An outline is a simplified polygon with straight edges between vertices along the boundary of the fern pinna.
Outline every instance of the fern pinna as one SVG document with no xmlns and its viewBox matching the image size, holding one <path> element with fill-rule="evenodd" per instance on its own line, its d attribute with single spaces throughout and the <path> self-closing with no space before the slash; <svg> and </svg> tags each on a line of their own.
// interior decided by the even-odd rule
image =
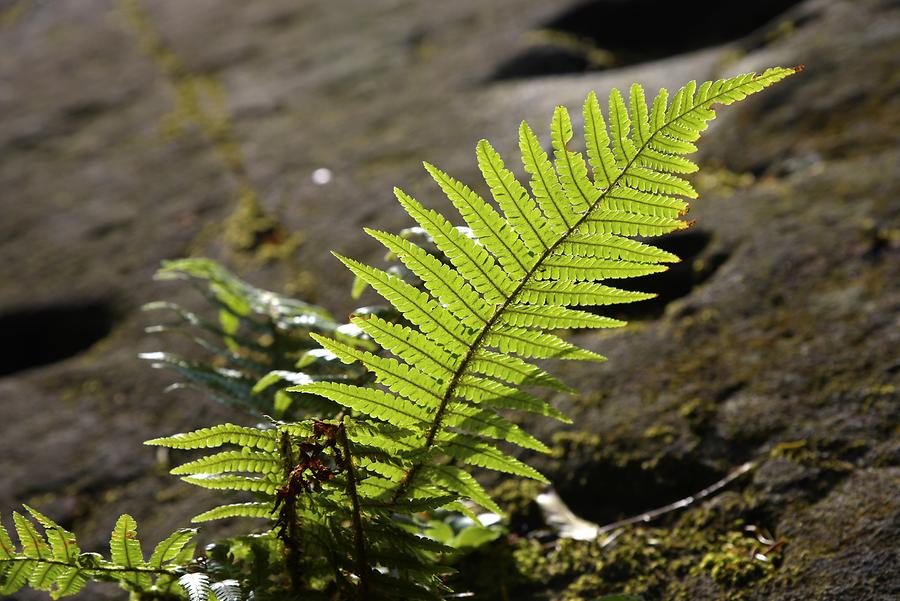
<svg viewBox="0 0 900 601">
<path fill-rule="evenodd" d="M 477 144 L 477 161 L 494 203 L 430 164 L 425 167 L 468 225 L 460 228 L 398 189 L 395 196 L 429 241 L 417 245 L 410 237 L 366 229 L 400 261 L 413 281 L 338 255 L 343 263 L 395 307 L 397 320 L 364 311 L 351 317 L 356 329 L 350 338 L 306 331 L 331 357 L 362 366 L 376 379 L 300 375 L 280 368 L 277 379 L 303 383 L 288 389 L 294 393 L 324 397 L 342 409 L 334 419 L 270 422 L 256 427 L 226 424 L 147 442 L 178 449 L 218 449 L 215 453 L 178 466 L 172 471 L 195 485 L 257 497 L 238 499 L 200 514 L 194 521 L 231 517 L 269 518 L 273 527 L 243 548 L 279 549 L 277 553 L 260 552 L 270 575 L 282 570 L 282 577 L 246 577 L 228 595 L 252 591 L 255 598 L 278 598 L 285 585 L 304 598 L 439 599 L 449 591 L 446 580 L 454 550 L 428 537 L 421 513 L 447 508 L 477 518 L 476 507 L 503 513 L 469 471 L 476 466 L 543 481 L 542 475 L 509 453 L 509 445 L 544 453 L 548 447 L 508 419 L 509 411 L 521 411 L 567 421 L 561 412 L 525 389 L 532 386 L 569 390 L 534 361 L 548 358 L 604 361 L 602 355 L 577 347 L 552 332 L 561 329 L 617 327 L 624 323 L 578 308 L 638 301 L 650 297 L 602 283 L 657 272 L 679 258 L 641 240 L 688 227 L 682 218 L 696 193 L 683 175 L 698 170 L 686 157 L 714 115 L 713 105 L 734 103 L 792 74 L 794 69 L 775 68 L 702 84 L 689 83 L 670 96 L 662 89 L 648 106 L 642 86 L 632 85 L 626 101 L 617 89 L 611 92 L 605 117 L 595 94 L 589 94 L 583 108 L 586 155 L 571 148 L 572 126 L 567 109 L 558 106 L 551 121 L 552 159 L 525 122 L 519 129 L 519 144 L 529 189 L 522 185 L 487 140 Z M 23 557 L 37 561 L 25 529 L 18 531 L 26 551 L 16 554 L 6 536 L 0 561 L 0 580 L 9 592 L 24 584 L 14 565 Z M 193 599 L 208 589 L 205 573 L 192 573 L 181 582 Z M 39 585 L 46 584 L 40 575 L 29 577 Z"/>
</svg>

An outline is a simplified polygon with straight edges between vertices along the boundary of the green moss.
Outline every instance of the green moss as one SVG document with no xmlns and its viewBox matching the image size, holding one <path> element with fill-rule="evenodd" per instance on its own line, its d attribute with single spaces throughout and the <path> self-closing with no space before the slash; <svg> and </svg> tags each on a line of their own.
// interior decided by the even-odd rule
<svg viewBox="0 0 900 601">
<path fill-rule="evenodd" d="M 303 239 L 298 233 L 288 232 L 278 219 L 263 209 L 252 190 L 244 188 L 241 192 L 236 210 L 224 221 L 222 235 L 226 244 L 234 251 L 250 255 L 260 263 L 289 258 L 297 250 Z"/>
<path fill-rule="evenodd" d="M 738 533 L 732 533 L 720 550 L 707 552 L 692 570 L 692 574 L 707 574 L 719 584 L 732 589 L 742 589 L 769 576 L 776 569 L 770 560 L 755 556 L 761 551 L 756 546 L 756 542 L 746 536 L 742 536 Z"/>
<path fill-rule="evenodd" d="M 303 239 L 298 233 L 288 231 L 277 217 L 267 212 L 259 202 L 260 195 L 249 176 L 241 145 L 236 133 L 226 90 L 219 80 L 211 75 L 192 72 L 188 65 L 163 39 L 150 16 L 137 0 L 120 0 L 120 10 L 129 23 L 137 44 L 148 58 L 154 63 L 170 85 L 173 95 L 173 108 L 161 119 L 160 128 L 166 139 L 192 135 L 203 139 L 222 164 L 224 170 L 236 185 L 237 208 L 221 225 L 213 225 L 201 231 L 192 245 L 192 254 L 201 254 L 207 245 L 215 240 L 224 239 L 227 248 L 238 261 L 248 258 L 258 264 L 290 259 Z M 295 284 L 290 292 L 303 292 L 306 285 L 296 273 L 289 278 Z"/>
<path fill-rule="evenodd" d="M 832 445 L 834 448 L 822 448 L 829 446 L 821 442 L 806 440 L 780 442 L 774 446 L 768 455 L 772 458 L 782 458 L 807 467 L 816 467 L 837 474 L 847 473 L 853 470 L 853 464 L 839 458 L 843 456 L 851 456 L 861 448 L 865 448 L 865 442 L 860 447 L 860 441 L 854 441 Z"/>
<path fill-rule="evenodd" d="M 647 599 L 684 600 L 693 599 L 692 588 L 701 582 L 719 589 L 718 598 L 739 599 L 768 580 L 778 571 L 780 548 L 768 552 L 745 527 L 755 507 L 754 498 L 730 491 L 706 506 L 692 509 L 679 517 L 671 527 L 637 528 L 623 531 L 611 540 L 604 538 L 594 541 L 559 540 L 551 544 L 544 544 L 532 539 L 520 539 L 512 543 L 512 556 L 516 569 L 508 585 L 523 595 L 529 590 L 552 588 L 560 593 L 553 598 L 565 601 L 590 600 L 600 595 L 619 593 L 638 594 Z"/>
</svg>

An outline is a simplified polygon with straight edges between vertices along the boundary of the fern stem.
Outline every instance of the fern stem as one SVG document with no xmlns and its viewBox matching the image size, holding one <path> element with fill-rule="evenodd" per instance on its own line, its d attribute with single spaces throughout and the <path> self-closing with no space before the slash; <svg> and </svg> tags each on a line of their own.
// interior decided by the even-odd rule
<svg viewBox="0 0 900 601">
<path fill-rule="evenodd" d="M 300 534 L 297 522 L 296 509 L 296 497 L 292 495 L 288 489 L 285 494 L 277 520 L 282 526 L 278 534 L 284 546 L 285 554 L 285 561 L 292 588 L 296 593 L 302 589 L 302 572 L 300 566 Z M 285 486 L 289 486 L 290 478 L 294 463 L 294 453 L 289 434 L 281 431 L 280 450 L 283 466 L 283 478 Z"/>
<path fill-rule="evenodd" d="M 352 519 L 357 571 L 360 580 L 359 585 L 359 598 L 364 601 L 368 598 L 368 564 L 366 554 L 366 549 L 359 498 L 356 487 L 356 476 L 345 427 L 347 417 L 340 422 L 337 434 L 338 441 L 342 448 L 344 457 L 343 458 L 347 472 L 347 489 L 352 505 Z"/>
<path fill-rule="evenodd" d="M 117 566 L 110 566 L 82 567 L 75 564 L 57 560 L 44 558 L 38 559 L 29 557 L 19 556 L 6 559 L 0 560 L 0 564 L 8 562 L 20 561 L 37 562 L 50 565 L 72 568 L 76 568 L 86 573 L 90 574 L 99 572 L 104 573 L 142 573 L 153 574 L 176 577 L 184 572 L 161 568 Z"/>
<path fill-rule="evenodd" d="M 593 211 L 603 202 L 625 176 L 653 139 L 668 126 L 702 106 L 711 106 L 719 98 L 728 92 L 723 92 L 690 107 L 669 119 L 643 142 L 619 174 L 581 216 L 560 238 L 544 251 L 529 271 L 524 275 L 519 284 L 486 322 L 452 376 L 426 437 L 424 448 L 427 452 L 433 447 L 435 439 L 442 426 L 446 408 L 453 396 L 461 378 L 465 374 L 472 359 L 480 348 L 485 338 L 491 331 L 508 306 L 514 302 L 523 288 L 541 267 L 543 263 L 555 250 L 561 244 L 579 228 Z M 392 496 L 392 502 L 396 503 L 409 488 L 424 463 L 418 462 L 410 467 Z"/>
</svg>

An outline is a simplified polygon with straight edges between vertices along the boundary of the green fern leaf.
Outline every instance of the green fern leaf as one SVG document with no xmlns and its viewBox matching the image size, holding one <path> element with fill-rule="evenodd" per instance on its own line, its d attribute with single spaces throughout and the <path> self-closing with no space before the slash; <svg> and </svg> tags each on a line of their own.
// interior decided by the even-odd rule
<svg viewBox="0 0 900 601">
<path fill-rule="evenodd" d="M 615 235 L 597 235 L 575 232 L 557 246 L 549 258 L 555 258 L 561 256 L 576 256 L 625 260 L 650 263 L 672 263 L 680 261 L 677 256 L 647 244 Z"/>
<path fill-rule="evenodd" d="M 347 437 L 370 448 L 385 444 L 398 453 L 395 462 L 374 461 L 363 472 L 360 488 L 376 498 L 399 500 L 434 494 L 433 487 L 457 493 L 493 511 L 493 502 L 467 473 L 454 466 L 433 466 L 438 456 L 541 480 L 540 475 L 482 439 L 493 438 L 536 450 L 547 449 L 498 414 L 500 410 L 528 411 L 563 419 L 561 412 L 518 388 L 525 384 L 560 385 L 528 360 L 550 358 L 605 360 L 602 356 L 569 343 L 551 332 L 555 329 L 622 326 L 622 322 L 572 308 L 640 301 L 654 295 L 610 287 L 600 282 L 661 272 L 678 257 L 632 237 L 660 236 L 689 226 L 682 218 L 696 192 L 681 175 L 697 170 L 686 157 L 714 114 L 713 103 L 728 104 L 786 77 L 792 70 L 776 69 L 700 85 L 690 82 L 671 97 L 662 89 L 649 107 L 642 86 L 630 86 L 627 104 L 617 89 L 610 92 L 607 127 L 595 93 L 588 96 L 584 106 L 586 157 L 572 147 L 572 124 L 566 109 L 558 106 L 551 122 L 552 162 L 529 126 L 523 123 L 519 131 L 519 146 L 532 195 L 519 183 L 490 144 L 481 140 L 476 149 L 479 168 L 502 214 L 464 184 L 428 163 L 426 168 L 472 231 L 465 235 L 440 213 L 426 208 L 405 193 L 395 190 L 399 202 L 436 247 L 426 248 L 409 239 L 382 232 L 369 231 L 423 283 L 424 291 L 374 268 L 339 257 L 362 280 L 372 285 L 408 320 L 409 326 L 372 318 L 354 320 L 381 348 L 386 355 L 353 348 L 317 335 L 319 343 L 346 362 L 362 362 L 394 396 L 379 389 L 315 383 L 295 389 L 323 395 L 359 413 L 401 430 L 353 429 Z"/>
<path fill-rule="evenodd" d="M 278 487 L 276 482 L 268 479 L 230 474 L 221 475 L 215 474 L 198 474 L 196 475 L 181 477 L 186 482 L 204 488 L 219 490 L 228 490 L 258 492 L 273 496 Z"/>
<path fill-rule="evenodd" d="M 480 484 L 476 481 L 472 475 L 458 467 L 446 465 L 442 466 L 433 465 L 422 468 L 429 480 L 451 492 L 473 501 L 488 511 L 501 515 L 505 515 L 498 505 L 494 502 Z"/>
<path fill-rule="evenodd" d="M 550 450 L 540 441 L 524 431 L 516 425 L 492 411 L 461 403 L 448 404 L 446 423 L 448 427 L 458 428 L 482 436 L 504 440 L 538 452 L 546 452 Z"/>
<path fill-rule="evenodd" d="M 242 601 L 243 597 L 239 582 L 233 579 L 232 579 L 222 581 L 213 583 L 210 588 L 214 596 L 217 601 Z"/>
<path fill-rule="evenodd" d="M 514 304 L 509 306 L 502 319 L 504 323 L 514 326 L 547 329 L 596 328 L 624 327 L 625 322 L 583 311 L 570 309 L 565 307 Z"/>
<path fill-rule="evenodd" d="M 4 526 L 0 522 L 0 560 L 11 559 L 16 555 L 16 548 L 13 543 L 8 532 Z"/>
<path fill-rule="evenodd" d="M 258 428 L 248 427 L 231 424 L 222 424 L 209 428 L 205 428 L 186 433 L 150 440 L 143 443 L 148 445 L 163 446 L 175 449 L 190 449 L 213 448 L 228 444 L 258 448 L 265 451 L 274 451 L 277 447 L 277 436 L 274 430 L 262 430 Z"/>
<path fill-rule="evenodd" d="M 476 403 L 502 409 L 512 409 L 534 413 L 547 417 L 551 417 L 564 421 L 566 416 L 544 401 L 536 398 L 527 393 L 505 385 L 499 382 L 469 374 L 460 378 L 457 388 L 459 397 Z"/>
<path fill-rule="evenodd" d="M 621 171 L 610 148 L 610 141 L 606 123 L 603 117 L 596 94 L 593 90 L 588 96 L 584 104 L 583 114 L 585 126 L 585 138 L 588 157 L 593 173 L 596 187 L 600 189 L 608 189 L 612 183 L 618 181 Z"/>
<path fill-rule="evenodd" d="M 463 323 L 472 328 L 483 327 L 490 315 L 490 307 L 466 281 L 458 272 L 443 264 L 429 253 L 401 237 L 365 228 L 366 232 L 399 257 L 404 264 L 423 281 L 426 289 L 450 311 L 458 316 Z"/>
<path fill-rule="evenodd" d="M 672 196 L 656 195 L 629 188 L 621 187 L 607 194 L 605 198 L 605 205 L 611 210 L 655 217 L 674 219 L 683 215 L 687 210 L 688 204 L 684 201 Z"/>
<path fill-rule="evenodd" d="M 470 361 L 470 370 L 474 373 L 484 375 L 516 385 L 529 386 L 527 385 L 542 386 L 565 392 L 572 392 L 572 389 L 564 385 L 555 377 L 534 365 L 514 356 L 497 353 L 481 348 L 474 353 Z M 526 318 L 519 319 L 515 317 L 503 320 L 509 325 L 531 327 L 533 321 Z M 513 306 L 507 309 L 510 315 L 514 315 Z M 530 310 L 534 307 L 522 305 Z"/>
<path fill-rule="evenodd" d="M 545 483 L 549 481 L 537 471 L 518 460 L 504 453 L 491 444 L 479 440 L 467 435 L 457 433 L 446 437 L 439 437 L 443 447 L 450 456 L 465 463 L 532 479 Z"/>
<path fill-rule="evenodd" d="M 686 228 L 685 222 L 675 219 L 637 214 L 624 211 L 606 210 L 593 212 L 581 225 L 580 232 L 591 236 L 599 234 L 614 234 L 628 236 L 643 236 L 647 237 L 658 236 Z"/>
<path fill-rule="evenodd" d="M 138 525 L 130 515 L 124 514 L 117 520 L 110 539 L 110 556 L 114 564 L 128 568 L 135 568 L 146 567 L 136 529 Z M 124 580 L 139 589 L 148 589 L 152 583 L 149 574 L 134 572 L 125 576 Z"/>
<path fill-rule="evenodd" d="M 541 269 L 535 273 L 535 278 L 541 280 L 594 281 L 637 277 L 654 273 L 658 273 L 667 269 L 665 265 L 588 257 L 568 256 L 552 257 L 545 260 Z"/>
<path fill-rule="evenodd" d="M 562 282 L 558 280 L 537 280 L 523 286 L 520 291 L 520 300 L 525 303 L 534 305 L 567 306 L 577 306 L 581 305 L 594 306 L 627 303 L 653 298 L 655 294 L 623 290 L 592 282 Z"/>
<path fill-rule="evenodd" d="M 8 595 L 14 593 L 24 587 L 28 582 L 38 563 L 36 560 L 24 559 L 17 559 L 9 563 L 4 571 L 0 571 L 0 594 Z"/>
<path fill-rule="evenodd" d="M 423 371 L 437 377 L 449 377 L 452 373 L 449 366 L 458 360 L 459 354 L 455 355 L 417 330 L 402 325 L 394 324 L 373 315 L 352 317 L 351 321 L 363 330 L 384 349 L 397 355 L 411 365 L 416 365 Z"/>
<path fill-rule="evenodd" d="M 81 552 L 77 544 L 74 534 L 68 531 L 52 520 L 25 504 L 25 508 L 45 530 L 47 539 L 50 545 L 53 558 L 58 561 L 65 562 L 73 561 L 79 556 Z"/>
<path fill-rule="evenodd" d="M 529 252 L 514 230 L 493 208 L 466 186 L 430 164 L 425 163 L 425 167 L 457 209 L 480 243 L 484 245 L 489 252 L 495 256 L 506 271 L 514 278 L 524 276 L 531 266 L 528 260 Z"/>
<path fill-rule="evenodd" d="M 560 359 L 605 361 L 605 358 L 595 353 L 577 347 L 554 335 L 511 326 L 501 325 L 492 329 L 484 338 L 485 346 L 497 348 L 504 353 L 512 353 L 527 358 L 556 358 Z"/>
<path fill-rule="evenodd" d="M 495 260 L 482 246 L 461 233 L 442 216 L 434 211 L 426 209 L 418 202 L 398 189 L 395 189 L 395 195 L 408 214 L 431 236 L 440 251 L 444 253 L 453 265 L 478 293 L 482 294 L 488 302 L 501 302 L 514 288 L 514 283 L 508 274 L 498 266 Z"/>
<path fill-rule="evenodd" d="M 530 187 L 541 210 L 557 237 L 577 222 L 577 218 L 563 192 L 553 167 L 536 136 L 529 126 L 523 122 L 520 127 L 519 144 L 525 169 L 532 177 Z"/>
<path fill-rule="evenodd" d="M 200 523 L 220 519 L 239 517 L 264 518 L 268 519 L 272 517 L 273 506 L 269 503 L 250 502 L 246 503 L 232 504 L 219 506 L 195 516 L 191 521 L 195 523 Z"/>
<path fill-rule="evenodd" d="M 560 181 L 571 206 L 576 214 L 580 214 L 588 210 L 596 201 L 600 193 L 594 186 L 588 177 L 587 167 L 581 154 L 568 150 L 567 145 L 572 137 L 572 128 L 568 111 L 563 107 L 557 107 L 551 123 L 551 139 L 556 159 L 555 164 L 560 177 Z"/>
<path fill-rule="evenodd" d="M 427 410 L 399 397 L 376 390 L 337 383 L 319 382 L 291 388 L 288 391 L 318 394 L 339 404 L 369 416 L 402 426 L 410 426 L 428 424 L 431 416 Z"/>
<path fill-rule="evenodd" d="M 278 457 L 272 453 L 253 451 L 245 447 L 239 451 L 226 451 L 204 457 L 181 465 L 171 470 L 170 473 L 174 475 L 197 474 L 213 474 L 231 471 L 261 473 L 259 474 L 278 473 L 282 468 Z"/>
<path fill-rule="evenodd" d="M 16 531 L 22 546 L 22 551 L 25 557 L 33 559 L 38 559 L 47 560 L 52 559 L 53 555 L 51 550 L 43 536 L 40 535 L 30 521 L 18 512 L 13 512 L 13 518 Z"/>
<path fill-rule="evenodd" d="M 209 601 L 213 594 L 210 585 L 209 576 L 203 573 L 192 573 L 183 575 L 179 578 L 178 582 L 188 596 L 189 601 Z"/>
<path fill-rule="evenodd" d="M 464 352 L 474 341 L 477 332 L 465 326 L 451 313 L 423 292 L 399 278 L 345 257 L 335 254 L 355 275 L 365 281 L 394 306 L 403 316 L 427 335 L 438 337 L 449 350 Z"/>
<path fill-rule="evenodd" d="M 76 594 L 87 584 L 88 578 L 85 572 L 81 569 L 77 567 L 68 567 L 60 570 L 55 576 L 50 591 L 51 597 L 55 599 Z"/>
<path fill-rule="evenodd" d="M 502 159 L 487 140 L 480 140 L 477 146 L 476 153 L 479 167 L 484 178 L 490 189 L 494 199 L 503 211 L 512 230 L 516 232 L 527 247 L 526 256 L 532 265 L 539 254 L 549 248 L 554 236 L 545 227 L 543 217 L 538 206 L 515 177 L 513 173 L 506 168 Z"/>
<path fill-rule="evenodd" d="M 162 541 L 155 547 L 147 564 L 150 568 L 160 568 L 166 564 L 173 563 L 180 563 L 191 558 L 193 554 L 193 548 L 189 544 L 197 534 L 197 529 L 179 529 Z"/>
<path fill-rule="evenodd" d="M 325 348 L 339 357 L 348 364 L 358 360 L 375 374 L 378 381 L 397 394 L 406 397 L 416 399 L 421 405 L 436 405 L 440 400 L 439 382 L 435 380 L 429 375 L 398 360 L 380 357 L 368 352 L 359 350 L 324 337 L 312 335 Z M 293 390 L 303 392 L 303 387 Z"/>
</svg>

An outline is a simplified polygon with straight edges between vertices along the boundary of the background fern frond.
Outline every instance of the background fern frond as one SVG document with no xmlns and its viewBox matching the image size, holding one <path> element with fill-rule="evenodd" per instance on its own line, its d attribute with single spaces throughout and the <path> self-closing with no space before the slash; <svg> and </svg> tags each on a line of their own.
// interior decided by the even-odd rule
<svg viewBox="0 0 900 601">
<path fill-rule="evenodd" d="M 351 324 L 341 324 L 322 308 L 250 285 L 217 263 L 208 259 L 194 258 L 166 262 L 156 275 L 157 279 L 186 281 L 204 297 L 217 316 L 214 322 L 174 303 L 156 302 L 145 305 L 145 310 L 175 316 L 176 322 L 148 327 L 147 332 L 162 334 L 172 333 L 186 337 L 205 352 L 204 360 L 192 360 L 166 351 L 140 355 L 155 367 L 169 369 L 177 373 L 183 382 L 172 388 L 189 386 L 199 389 L 218 402 L 241 409 L 257 416 L 271 415 L 282 419 L 305 415 L 332 416 L 340 409 L 334 404 L 313 395 L 286 395 L 284 388 L 305 381 L 323 380 L 362 383 L 366 380 L 365 370 L 355 367 L 329 362 L 315 352 L 319 346 L 309 335 L 314 332 L 325 333 L 353 345 L 370 347 L 367 337 Z"/>
</svg>

